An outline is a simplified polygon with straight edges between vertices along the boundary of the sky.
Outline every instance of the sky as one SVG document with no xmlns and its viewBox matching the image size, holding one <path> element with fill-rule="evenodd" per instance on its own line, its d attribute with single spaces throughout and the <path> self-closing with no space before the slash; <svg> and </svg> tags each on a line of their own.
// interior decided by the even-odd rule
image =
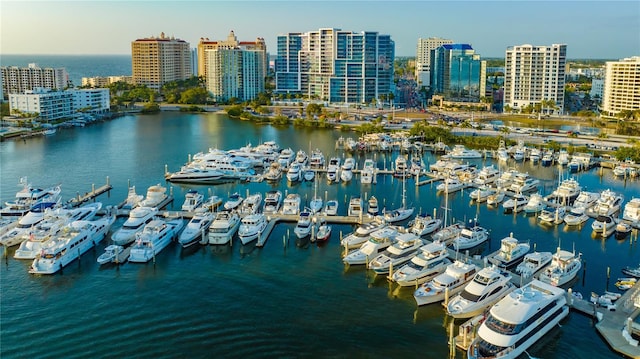
<svg viewBox="0 0 640 359">
<path fill-rule="evenodd" d="M 157 36 L 161 33 L 185 40 L 195 47 L 202 36 L 216 41 L 224 39 L 232 29 L 240 41 L 251 41 L 259 37 L 265 38 L 268 52 L 275 56 L 277 35 L 292 32 L 302 32 L 332 27 L 355 32 L 372 31 L 390 35 L 396 44 L 396 56 L 415 56 L 417 38 L 440 37 L 451 39 L 457 43 L 468 43 L 483 57 L 504 57 L 506 47 L 524 44 L 540 45 L 567 44 L 567 58 L 617 59 L 640 55 L 640 1 L 526 1 L 522 0 L 502 1 L 363 1 L 296 0 L 288 1 L 56 1 L 16 1 L 0 0 L 0 54 L 130 54 L 130 44 L 134 39 Z"/>
</svg>

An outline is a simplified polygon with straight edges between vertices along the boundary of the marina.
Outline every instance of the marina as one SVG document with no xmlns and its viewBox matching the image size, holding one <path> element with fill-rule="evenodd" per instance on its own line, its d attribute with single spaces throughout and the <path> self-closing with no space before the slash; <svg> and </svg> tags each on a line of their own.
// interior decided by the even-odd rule
<svg viewBox="0 0 640 359">
<path fill-rule="evenodd" d="M 11 258 L 11 248 L 2 268 L 3 283 L 3 304 L 25 290 L 36 294 L 46 291 L 48 297 L 38 299 L 37 303 L 60 309 L 60 299 L 67 305 L 77 304 L 79 299 L 68 298 L 69 282 L 81 288 L 108 285 L 119 291 L 134 286 L 140 300 L 163 304 L 166 299 L 155 298 L 169 282 L 173 288 L 166 301 L 185 300 L 188 296 L 179 293 L 200 293 L 193 310 L 187 309 L 180 315 L 145 309 L 157 319 L 139 317 L 137 325 L 113 323 L 122 315 L 110 306 L 137 306 L 131 299 L 117 297 L 111 304 L 95 303 L 91 310 L 106 311 L 111 323 L 142 335 L 144 323 L 160 321 L 178 321 L 190 333 L 219 333 L 223 337 L 229 336 L 222 327 L 197 319 L 202 315 L 194 308 L 229 307 L 229 314 L 208 310 L 209 315 L 223 321 L 232 321 L 235 328 L 259 328 L 272 331 L 268 344 L 252 336 L 243 337 L 237 345 L 218 338 L 203 339 L 203 343 L 174 343 L 179 349 L 204 353 L 208 345 L 220 345 L 241 355 L 280 355 L 285 347 L 303 356 L 325 350 L 320 343 L 314 343 L 291 336 L 300 325 L 310 329 L 308 334 L 319 338 L 329 332 L 351 330 L 352 339 L 332 335 L 322 342 L 333 344 L 327 355 L 417 356 L 421 350 L 432 350 L 435 357 L 447 357 L 450 318 L 439 304 L 417 307 L 412 297 L 413 287 L 404 289 L 365 268 L 342 265 L 340 239 L 354 230 L 354 225 L 372 220 L 366 213 L 367 198 L 375 195 L 381 211 L 399 208 L 403 202 L 402 179 L 393 177 L 391 168 L 397 153 L 350 154 L 333 150 L 333 141 L 324 140 L 325 146 L 317 145 L 326 156 L 354 157 L 359 168 L 366 158 L 375 158 L 376 167 L 389 172 L 378 172 L 375 184 L 361 184 L 356 168 L 349 183 L 330 183 L 316 173 L 315 180 L 290 183 L 284 177 L 275 182 L 225 182 L 213 185 L 162 184 L 178 203 L 167 203 L 160 215 L 180 214 L 185 223 L 193 212 L 180 212 L 181 200 L 189 190 L 196 189 L 210 197 L 216 195 L 224 199 L 237 192 L 242 195 L 280 190 L 284 196 L 293 192 L 300 196 L 300 209 L 307 205 L 316 193 L 325 200 L 337 200 L 340 204 L 337 216 L 314 214 L 315 221 L 321 219 L 334 226 L 330 239 L 321 245 L 295 239 L 293 229 L 300 215 L 267 214 L 267 224 L 256 240 L 243 246 L 236 238 L 228 245 L 203 246 L 197 245 L 184 249 L 172 242 L 152 262 L 140 265 L 116 264 L 97 265 L 96 260 L 110 242 L 104 240 L 95 251 L 88 251 L 80 260 L 65 267 L 62 273 L 52 277 L 30 277 L 26 270 L 28 264 Z M 586 263 L 571 287 L 585 295 L 604 290 L 609 266 L 613 279 L 623 266 L 637 265 L 637 233 L 624 240 L 590 238 L 590 225 L 567 231 L 563 226 L 541 227 L 534 217 L 522 213 L 503 214 L 501 210 L 472 200 L 469 188 L 448 195 L 448 206 L 435 187 L 443 178 L 430 172 L 418 177 L 406 177 L 406 204 L 416 209 L 414 215 L 435 212 L 439 219 L 446 210 L 452 219 L 478 218 L 482 226 L 490 231 L 490 241 L 479 247 L 457 253 L 448 247 L 449 258 L 468 258 L 480 268 L 488 266 L 483 260 L 499 248 L 499 241 L 511 232 L 522 241 L 530 241 L 534 249 L 554 252 L 560 239 L 565 250 L 574 244 Z M 188 148 L 177 146 L 169 152 L 142 151 L 149 157 L 140 163 L 136 155 L 123 153 L 116 167 L 98 164 L 90 175 L 68 177 L 63 175 L 68 168 L 45 174 L 50 168 L 43 164 L 43 174 L 6 160 L 10 147 L 18 144 L 3 143 L 2 199 L 14 196 L 16 179 L 27 174 L 34 183 L 48 183 L 48 178 L 61 179 L 65 199 L 76 191 L 84 192 L 90 183 L 111 182 L 114 186 L 95 200 L 117 208 L 127 196 L 132 182 L 141 194 L 162 179 L 164 163 L 170 168 L 180 168 L 188 154 L 214 146 L 227 149 L 245 145 L 239 137 L 228 143 L 210 134 L 212 138 L 200 138 Z M 585 318 L 571 314 L 560 330 L 552 329 L 553 342 L 571 343 L 573 354 L 581 345 L 590 347 L 602 357 L 616 357 L 611 348 L 623 348 L 624 344 L 614 339 L 601 339 Z M 618 179 L 608 170 L 593 169 L 576 174 L 580 183 L 596 193 L 608 187 L 629 199 L 640 196 L 637 181 Z M 66 142 L 94 141 L 118 124 L 124 130 L 145 118 L 124 119 L 88 128 L 76 139 L 77 132 L 62 131 L 52 138 L 34 139 L 21 151 L 34 151 L 41 142 L 60 145 Z M 98 343 L 92 350 L 82 343 L 74 343 L 78 349 L 98 355 L 127 355 L 134 339 L 117 335 L 124 348 L 113 351 L 107 340 L 92 334 L 84 334 L 85 339 Z M 300 139 L 264 126 L 261 138 L 274 138 L 283 148 L 308 148 L 312 137 L 303 130 Z M 558 176 L 556 167 L 546 169 L 521 162 L 517 167 L 541 179 L 541 191 L 547 195 L 555 188 Z M 22 337 L 20 333 L 39 321 L 28 323 L 15 311 L 24 306 L 10 307 L 3 306 L 3 328 L 11 328 L 7 335 Z M 253 125 L 226 119 L 207 120 L 191 115 L 185 132 L 193 132 L 188 126 L 238 126 L 246 131 Z M 381 341 L 365 348 L 356 344 L 372 336 L 370 330 L 347 329 L 343 324 L 356 323 L 361 319 L 381 327 L 383 333 L 372 335 Z M 535 344 L 529 353 L 538 357 L 563 358 L 567 353 Z M 267 300 L 260 307 L 247 297 L 235 303 L 225 296 L 242 297 L 248 285 Z M 625 324 L 611 314 L 633 313 L 616 310 L 603 313 L 602 327 L 616 328 Z M 349 198 L 360 195 L 364 207 L 358 216 L 346 216 Z M 294 324 L 283 323 L 273 326 L 274 321 L 292 311 L 298 312 L 301 305 L 305 308 Z M 12 343 L 9 351 L 39 356 L 38 346 L 25 347 Z M 406 337 L 418 344 L 410 348 L 401 348 L 389 342 L 397 336 Z M 58 317 L 59 325 L 69 328 L 83 319 Z M 113 231 L 121 226 L 129 210 L 120 207 Z M 345 297 L 362 307 L 344 314 Z M 573 306 L 587 312 L 594 307 L 584 299 Z M 427 164 L 435 163 L 438 158 L 426 151 L 422 156 Z M 494 161 L 489 158 L 472 159 L 479 168 Z M 510 281 L 520 287 L 528 281 L 514 274 Z M 68 355 L 68 349 L 54 345 L 52 351 L 58 355 Z M 344 133 L 320 133 L 329 139 Z M 171 115 L 162 115 L 160 119 L 173 124 Z M 154 338 L 166 339 L 163 333 L 153 333 Z M 263 314 L 264 307 L 270 308 L 275 314 Z M 50 340 L 40 339 L 40 345 L 51 345 Z M 266 323 L 255 320 L 267 315 Z M 390 310 L 380 314 L 381 305 Z M 44 313 L 45 306 L 33 314 Z M 627 302 L 632 294 L 621 297 Z M 25 288 L 20 284 L 30 278 Z M 172 332 L 171 325 L 163 331 Z"/>
</svg>

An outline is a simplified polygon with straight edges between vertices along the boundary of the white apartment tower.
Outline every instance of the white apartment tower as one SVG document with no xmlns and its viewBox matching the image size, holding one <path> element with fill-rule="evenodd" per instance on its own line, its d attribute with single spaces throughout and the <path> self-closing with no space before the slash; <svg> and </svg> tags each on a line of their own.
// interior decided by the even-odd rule
<svg viewBox="0 0 640 359">
<path fill-rule="evenodd" d="M 431 52 L 436 49 L 445 44 L 452 44 L 453 40 L 434 37 L 427 38 L 420 38 L 418 39 L 416 55 L 415 76 L 418 86 L 430 87 L 431 56 Z"/>
<path fill-rule="evenodd" d="M 144 85 L 155 90 L 159 90 L 164 83 L 187 79 L 192 76 L 191 61 L 191 53 L 189 43 L 183 40 L 165 36 L 162 32 L 158 38 L 154 37 L 138 39 L 131 43 L 132 55 L 132 75 L 135 84 Z"/>
<path fill-rule="evenodd" d="M 640 56 L 634 56 L 634 57 L 622 59 L 618 61 L 614 61 L 606 62 L 605 67 L 604 87 L 602 101 L 602 115 L 614 117 L 620 112 L 626 110 L 640 110 Z"/>
<path fill-rule="evenodd" d="M 504 106 L 509 107 L 517 111 L 529 106 L 538 104 L 545 100 L 550 100 L 555 102 L 556 109 L 543 109 L 547 113 L 563 113 L 566 57 L 566 44 L 553 44 L 549 46 L 535 46 L 526 44 L 507 48 L 505 59 Z"/>
</svg>

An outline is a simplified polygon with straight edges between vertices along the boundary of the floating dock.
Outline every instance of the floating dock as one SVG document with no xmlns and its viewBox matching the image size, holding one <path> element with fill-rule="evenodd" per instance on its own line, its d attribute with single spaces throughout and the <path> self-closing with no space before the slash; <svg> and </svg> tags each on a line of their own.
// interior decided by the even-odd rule
<svg viewBox="0 0 640 359">
<path fill-rule="evenodd" d="M 92 184 L 92 190 L 89 192 L 87 192 L 83 195 L 78 194 L 77 197 L 72 198 L 66 202 L 66 206 L 73 208 L 77 207 L 103 194 L 111 191 L 113 187 L 111 186 L 109 180 L 109 176 L 106 179 L 106 184 L 96 188 L 94 184 Z"/>
</svg>

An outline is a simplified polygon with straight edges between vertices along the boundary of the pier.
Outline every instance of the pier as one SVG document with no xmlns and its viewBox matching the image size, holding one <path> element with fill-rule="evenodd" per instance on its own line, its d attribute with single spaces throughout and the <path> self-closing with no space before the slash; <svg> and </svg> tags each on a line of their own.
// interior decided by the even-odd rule
<svg viewBox="0 0 640 359">
<path fill-rule="evenodd" d="M 90 192 L 86 192 L 83 196 L 79 194 L 75 197 L 66 202 L 66 206 L 73 208 L 77 207 L 91 200 L 93 200 L 97 197 L 103 194 L 111 191 L 113 187 L 111 185 L 108 176 L 106 179 L 106 184 L 103 185 L 97 188 L 96 189 L 95 184 L 92 184 L 92 189 Z"/>
<path fill-rule="evenodd" d="M 632 358 L 640 358 L 640 348 L 637 340 L 631 338 L 631 333 L 635 330 L 637 334 L 640 330 L 634 322 L 635 318 L 640 314 L 640 281 L 634 287 L 626 291 L 621 298 L 616 301 L 615 310 L 610 310 L 596 311 L 596 316 L 599 320 L 595 327 L 613 350 L 625 356 Z"/>
</svg>

